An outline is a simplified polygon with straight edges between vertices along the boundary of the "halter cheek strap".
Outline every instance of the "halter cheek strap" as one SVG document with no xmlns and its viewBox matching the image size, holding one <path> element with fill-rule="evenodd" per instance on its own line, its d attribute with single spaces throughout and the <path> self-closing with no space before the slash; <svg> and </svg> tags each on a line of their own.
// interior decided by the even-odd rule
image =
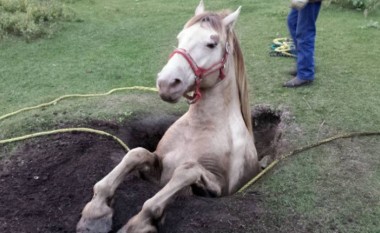
<svg viewBox="0 0 380 233">
<path fill-rule="evenodd" d="M 206 69 L 198 66 L 194 60 L 191 56 L 185 49 L 179 48 L 176 49 L 170 54 L 169 59 L 173 57 L 176 54 L 178 54 L 185 58 L 185 59 L 190 66 L 194 73 L 195 77 L 195 88 L 193 96 L 191 96 L 185 95 L 185 96 L 189 101 L 190 105 L 196 102 L 200 99 L 201 99 L 200 85 L 203 78 L 204 78 L 210 74 L 215 72 L 219 70 L 219 79 L 222 80 L 225 78 L 225 66 L 228 54 L 229 54 L 229 46 L 227 42 L 224 54 L 221 60 L 221 61 L 218 62 L 212 65 L 208 68 Z"/>
</svg>

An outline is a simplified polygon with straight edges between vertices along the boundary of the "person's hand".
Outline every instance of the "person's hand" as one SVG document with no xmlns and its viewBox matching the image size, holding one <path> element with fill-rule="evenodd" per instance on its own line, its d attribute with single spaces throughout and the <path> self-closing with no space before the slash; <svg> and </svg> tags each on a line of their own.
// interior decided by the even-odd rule
<svg viewBox="0 0 380 233">
<path fill-rule="evenodd" d="M 298 10 L 303 9 L 308 2 L 308 0 L 291 0 L 291 7 L 296 9 Z"/>
</svg>

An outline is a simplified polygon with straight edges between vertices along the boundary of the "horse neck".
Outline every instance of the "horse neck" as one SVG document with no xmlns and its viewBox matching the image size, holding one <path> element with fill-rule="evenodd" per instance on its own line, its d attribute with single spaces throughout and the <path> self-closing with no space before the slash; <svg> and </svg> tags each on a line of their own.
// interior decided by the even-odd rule
<svg viewBox="0 0 380 233">
<path fill-rule="evenodd" d="M 211 88 L 202 89 L 202 97 L 199 101 L 194 104 L 190 105 L 188 113 L 190 115 L 190 119 L 195 122 L 213 122 L 222 124 L 226 124 L 227 120 L 234 114 L 241 115 L 241 111 L 238 86 L 237 85 L 235 72 L 234 67 L 233 59 L 230 59 L 229 64 L 226 68 L 226 77 Z"/>
</svg>

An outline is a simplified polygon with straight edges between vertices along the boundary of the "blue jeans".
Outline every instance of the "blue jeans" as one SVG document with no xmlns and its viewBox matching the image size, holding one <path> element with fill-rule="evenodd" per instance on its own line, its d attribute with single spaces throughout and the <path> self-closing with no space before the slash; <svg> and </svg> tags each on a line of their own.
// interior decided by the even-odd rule
<svg viewBox="0 0 380 233">
<path fill-rule="evenodd" d="M 289 31 L 294 42 L 296 48 L 297 60 L 297 77 L 304 80 L 314 80 L 315 69 L 314 58 L 315 43 L 316 33 L 316 22 L 319 12 L 321 6 L 321 2 L 317 2 L 313 3 L 308 3 L 304 8 L 300 10 L 292 9 L 289 14 L 287 20 Z"/>
</svg>

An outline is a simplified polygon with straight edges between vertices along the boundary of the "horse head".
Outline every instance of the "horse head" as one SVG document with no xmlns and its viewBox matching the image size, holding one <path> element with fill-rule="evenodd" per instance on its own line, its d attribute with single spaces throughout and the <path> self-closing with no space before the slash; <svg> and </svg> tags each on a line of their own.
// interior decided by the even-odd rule
<svg viewBox="0 0 380 233">
<path fill-rule="evenodd" d="M 191 102 L 195 102 L 200 99 L 201 95 L 200 90 L 209 88 L 213 86 L 225 76 L 224 71 L 230 50 L 228 34 L 233 28 L 234 24 L 238 17 L 240 12 L 240 6 L 235 12 L 231 13 L 222 12 L 217 14 L 205 11 L 203 1 L 201 1 L 195 11 L 195 15 L 186 23 L 183 29 L 177 36 L 178 41 L 178 45 L 171 55 L 167 63 L 158 74 L 157 81 L 157 87 L 161 98 L 165 101 L 175 103 L 183 96 L 190 100 Z M 189 95 L 190 91 L 194 93 L 192 96 Z"/>
</svg>

